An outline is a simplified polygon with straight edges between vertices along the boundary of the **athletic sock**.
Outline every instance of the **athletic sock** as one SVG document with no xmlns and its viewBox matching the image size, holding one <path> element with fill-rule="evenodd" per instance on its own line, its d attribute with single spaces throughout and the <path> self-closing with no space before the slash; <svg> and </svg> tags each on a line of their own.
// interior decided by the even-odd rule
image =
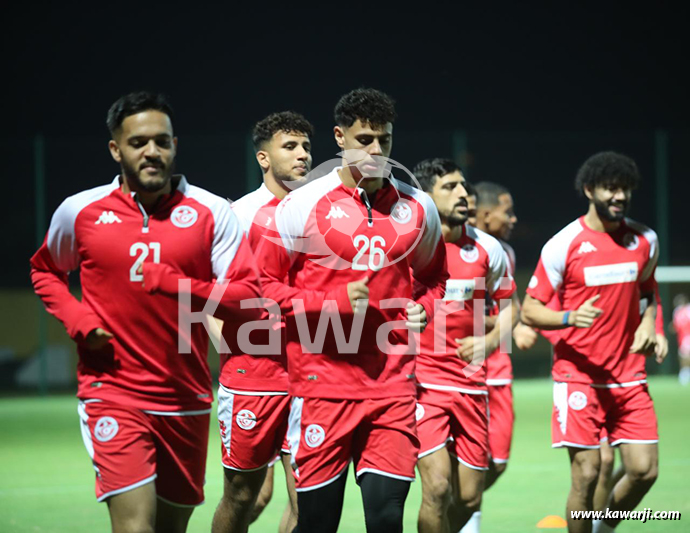
<svg viewBox="0 0 690 533">
<path fill-rule="evenodd" d="M 474 512 L 466 524 L 462 528 L 459 533 L 480 533 L 480 529 L 481 511 L 476 511 L 478 512 Z"/>
<path fill-rule="evenodd" d="M 610 526 L 600 519 L 596 519 L 591 523 L 593 524 L 592 529 L 592 533 L 614 533 L 615 529 Z"/>
</svg>

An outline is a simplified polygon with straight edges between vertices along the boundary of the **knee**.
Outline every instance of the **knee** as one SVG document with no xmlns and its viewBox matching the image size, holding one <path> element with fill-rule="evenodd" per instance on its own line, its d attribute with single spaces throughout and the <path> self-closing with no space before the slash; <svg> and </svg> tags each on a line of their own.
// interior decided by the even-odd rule
<svg viewBox="0 0 690 533">
<path fill-rule="evenodd" d="M 601 463 L 599 461 L 577 460 L 572 471 L 572 483 L 575 490 L 586 492 L 594 490 L 599 477 Z"/>
<path fill-rule="evenodd" d="M 394 502 L 390 502 L 374 511 L 370 510 L 366 519 L 367 531 L 402 531 L 403 515 L 403 506 L 399 505 Z"/>
<path fill-rule="evenodd" d="M 655 461 L 649 460 L 639 461 L 630 467 L 626 467 L 626 474 L 631 482 L 636 485 L 651 487 L 654 484 L 658 477 L 658 465 Z"/>
<path fill-rule="evenodd" d="M 423 484 L 422 490 L 423 494 L 423 499 L 426 504 L 436 507 L 445 507 L 450 503 L 452 494 L 452 487 L 449 479 L 441 475 L 433 475 L 428 477 Z"/>
<path fill-rule="evenodd" d="M 113 533 L 154 533 L 155 529 L 154 525 L 148 520 L 146 518 L 134 516 L 131 516 L 126 518 L 120 519 L 112 522 L 112 529 Z"/>
</svg>

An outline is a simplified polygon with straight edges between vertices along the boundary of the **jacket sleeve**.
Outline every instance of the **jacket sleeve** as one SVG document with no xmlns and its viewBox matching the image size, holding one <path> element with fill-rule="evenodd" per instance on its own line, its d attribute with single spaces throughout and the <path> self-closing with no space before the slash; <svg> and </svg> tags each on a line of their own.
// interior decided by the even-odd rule
<svg viewBox="0 0 690 533">
<path fill-rule="evenodd" d="M 261 309 L 252 308 L 242 309 L 241 301 L 262 297 L 256 262 L 242 227 L 228 204 L 226 208 L 220 210 L 214 222 L 214 231 L 211 253 L 212 272 L 216 279 L 213 281 L 193 279 L 169 265 L 150 262 L 143 263 L 142 268 L 145 290 L 150 293 L 159 293 L 176 299 L 180 292 L 179 280 L 189 280 L 192 310 L 201 312 L 207 304 L 216 307 L 214 316 L 224 320 L 240 318 L 244 320 L 260 319 Z"/>
<path fill-rule="evenodd" d="M 36 293 L 41 299 L 47 311 L 63 323 L 69 336 L 78 343 L 83 342 L 90 331 L 99 327 L 104 327 L 102 321 L 88 305 L 80 301 L 70 293 L 68 283 L 68 273 L 78 268 L 80 261 L 75 229 L 78 208 L 73 198 L 68 198 L 59 207 L 53 215 L 50 226 L 43 244 L 30 260 L 32 284 Z"/>
<path fill-rule="evenodd" d="M 304 255 L 312 251 L 313 246 L 303 231 L 309 214 L 288 196 L 277 206 L 273 224 L 266 231 L 256 248 L 257 261 L 261 271 L 261 281 L 266 297 L 276 301 L 285 316 L 294 315 L 293 300 L 301 300 L 306 313 L 320 313 L 326 300 L 335 300 L 340 314 L 352 313 L 347 291 L 347 285 L 332 288 L 327 291 L 311 290 L 292 287 L 288 283 L 288 278 L 291 267 L 296 262 L 304 259 Z"/>
</svg>

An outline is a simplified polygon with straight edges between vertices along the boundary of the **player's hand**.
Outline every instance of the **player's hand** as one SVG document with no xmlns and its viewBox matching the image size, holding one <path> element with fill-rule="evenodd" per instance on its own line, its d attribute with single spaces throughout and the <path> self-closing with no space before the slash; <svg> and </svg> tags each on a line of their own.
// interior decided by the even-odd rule
<svg viewBox="0 0 690 533">
<path fill-rule="evenodd" d="M 602 309 L 594 307 L 594 303 L 600 298 L 600 295 L 596 295 L 585 302 L 576 310 L 571 312 L 568 321 L 569 325 L 581 328 L 586 328 L 591 327 L 595 319 L 599 317 L 603 313 Z"/>
<path fill-rule="evenodd" d="M 458 346 L 456 353 L 462 360 L 468 363 L 472 362 L 473 360 L 482 362 L 486 355 L 486 337 L 482 336 L 480 337 L 468 337 L 461 339 L 454 339 Z"/>
<path fill-rule="evenodd" d="M 655 352 L 656 357 L 655 358 L 657 363 L 660 364 L 663 362 L 668 354 L 669 349 L 668 346 L 668 340 L 665 336 L 661 334 L 657 334 L 656 337 L 657 342 Z"/>
<path fill-rule="evenodd" d="M 90 331 L 85 339 L 85 343 L 88 349 L 93 350 L 99 350 L 106 346 L 113 337 L 113 334 L 101 328 L 97 328 Z"/>
<path fill-rule="evenodd" d="M 427 316 L 424 307 L 420 304 L 409 302 L 405 310 L 406 312 L 406 327 L 415 332 L 423 332 L 427 324 Z"/>
<path fill-rule="evenodd" d="M 518 323 L 513 330 L 513 338 L 517 347 L 521 350 L 527 350 L 533 347 L 537 341 L 538 335 L 534 329 L 521 323 Z"/>
<path fill-rule="evenodd" d="M 348 283 L 347 286 L 347 293 L 353 312 L 357 312 L 357 300 L 369 300 L 369 290 L 367 286 L 370 277 L 366 276 L 360 280 Z"/>
<path fill-rule="evenodd" d="M 630 348 L 630 353 L 649 355 L 653 355 L 656 351 L 657 341 L 656 333 L 653 326 L 647 326 L 646 324 L 642 323 L 637 329 L 635 333 L 633 342 Z"/>
</svg>

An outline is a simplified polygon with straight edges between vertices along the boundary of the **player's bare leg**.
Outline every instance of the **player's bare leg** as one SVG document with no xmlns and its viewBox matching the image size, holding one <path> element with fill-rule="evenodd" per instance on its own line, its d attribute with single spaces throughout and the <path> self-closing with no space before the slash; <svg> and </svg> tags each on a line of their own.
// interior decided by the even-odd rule
<svg viewBox="0 0 690 533">
<path fill-rule="evenodd" d="M 569 533 L 591 533 L 592 522 L 588 520 L 574 520 L 571 516 L 571 511 L 582 511 L 593 510 L 594 493 L 599 475 L 600 464 L 601 464 L 599 449 L 584 449 L 568 447 L 571 464 L 571 488 L 568 496 L 566 513 Z"/>
<path fill-rule="evenodd" d="M 489 469 L 486 473 L 485 484 L 484 491 L 488 490 L 507 469 L 507 463 L 497 463 L 493 461 L 489 461 Z"/>
<path fill-rule="evenodd" d="M 155 533 L 184 533 L 187 529 L 188 523 L 194 510 L 194 506 L 177 506 L 163 501 L 159 498 L 157 502 Z"/>
<path fill-rule="evenodd" d="M 480 510 L 486 471 L 470 468 L 458 461 L 457 468 L 453 469 L 453 499 L 448 510 L 450 531 L 456 532 L 463 528 L 475 512 Z"/>
<path fill-rule="evenodd" d="M 640 502 L 644 496 L 650 489 L 658 477 L 658 444 L 633 444 L 620 444 L 621 459 L 626 473 L 614 487 L 607 505 L 611 511 L 624 510 L 633 510 Z M 605 521 L 610 526 L 615 526 L 620 520 Z"/>
<path fill-rule="evenodd" d="M 272 499 L 274 483 L 274 466 L 272 465 L 267 468 L 266 475 L 255 504 L 253 506 L 250 518 L 250 524 L 254 522 L 258 518 L 270 501 Z"/>
<path fill-rule="evenodd" d="M 594 496 L 594 510 L 599 511 L 604 510 L 614 484 L 612 476 L 615 462 L 615 450 L 609 445 L 607 440 L 601 440 L 600 454 L 601 462 L 598 480 Z"/>
<path fill-rule="evenodd" d="M 263 468 L 248 472 L 244 472 L 225 469 L 224 484 L 224 490 L 223 495 L 213 517 L 212 528 L 212 533 L 245 533 L 249 525 L 253 509 L 266 476 L 267 466 Z"/>
<path fill-rule="evenodd" d="M 156 529 L 156 508 L 157 502 L 155 485 L 153 481 L 137 488 L 118 494 L 107 499 L 113 533 L 155 533 Z"/>
<path fill-rule="evenodd" d="M 449 533 L 448 511 L 452 498 L 452 480 L 453 460 L 445 446 L 439 450 L 420 458 L 417 465 L 422 482 L 422 501 L 418 518 L 418 532 L 423 533 Z"/>
<path fill-rule="evenodd" d="M 297 494 L 295 488 L 295 481 L 292 469 L 291 458 L 290 454 L 281 453 L 281 461 L 283 465 L 285 473 L 288 496 L 288 502 L 282 516 L 279 528 L 279 533 L 291 533 L 297 525 L 298 510 L 297 501 Z"/>
</svg>

